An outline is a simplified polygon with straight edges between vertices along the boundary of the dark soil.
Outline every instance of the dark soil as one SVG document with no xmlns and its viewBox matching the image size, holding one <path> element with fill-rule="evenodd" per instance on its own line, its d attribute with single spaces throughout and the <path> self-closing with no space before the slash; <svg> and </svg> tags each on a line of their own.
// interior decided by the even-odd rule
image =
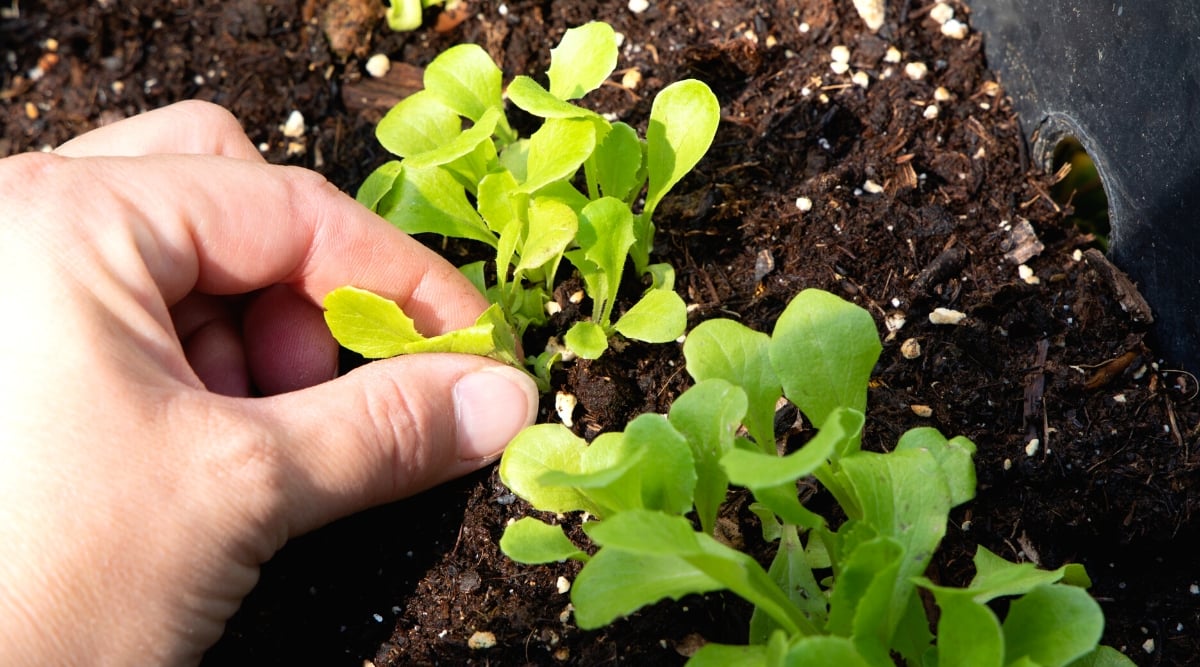
<svg viewBox="0 0 1200 667">
<path fill-rule="evenodd" d="M 907 323 L 887 340 L 874 377 L 865 443 L 886 450 L 906 428 L 928 424 L 978 444 L 979 497 L 958 511 L 930 576 L 948 584 L 965 584 L 976 545 L 1048 567 L 1079 561 L 1087 566 L 1108 619 L 1104 640 L 1145 665 L 1186 665 L 1200 655 L 1200 599 L 1195 558 L 1200 415 L 1195 378 L 1156 358 L 1147 323 L 1102 257 L 1083 258 L 1095 239 L 1062 225 L 1067 212 L 1047 195 L 1052 181 L 1031 163 L 1008 101 L 985 66 L 978 33 L 960 41 L 941 36 L 924 0 L 889 3 L 889 21 L 878 37 L 865 32 L 848 0 L 654 0 L 646 13 L 632 14 L 623 2 L 467 1 L 462 23 L 437 31 L 435 9 L 419 32 L 387 33 L 372 2 L 142 0 L 135 3 L 59 0 L 0 4 L 13 16 L 0 19 L 0 156 L 54 145 L 90 128 L 177 100 L 200 97 L 229 107 L 270 160 L 313 167 L 350 192 L 385 156 L 372 137 L 372 121 L 419 82 L 419 68 L 446 46 L 465 41 L 483 44 L 509 75 L 544 72 L 549 51 L 566 28 L 594 18 L 607 20 L 626 36 L 617 75 L 593 97 L 595 107 L 643 128 L 655 91 L 689 76 L 708 82 L 722 102 L 723 121 L 711 152 L 660 209 L 657 254 L 677 267 L 677 287 L 695 310 L 692 323 L 720 315 L 768 331 L 790 297 L 805 287 L 822 287 L 867 307 L 880 325 L 902 313 Z M 701 641 L 744 642 L 747 605 L 721 594 L 660 604 L 597 633 L 575 629 L 557 579 L 573 577 L 575 566 L 521 568 L 505 560 L 494 546 L 506 522 L 529 511 L 487 471 L 415 498 L 361 514 L 293 542 L 265 567 L 263 579 L 207 659 L 208 664 L 581 664 L 676 664 Z M 664 411 L 687 382 L 678 345 L 630 345 L 623 353 L 567 366 L 558 388 L 578 395 L 577 430 L 586 435 L 617 428 L 642 411 Z M 728 534 L 765 559 L 770 552 L 736 496 L 725 522 Z M 1028 284 L 1008 254 L 1027 228 L 1044 247 L 1025 261 L 1040 283 Z M 853 68 L 871 76 L 866 90 L 830 70 L 830 48 L 848 45 Z M 378 51 L 398 62 L 389 78 L 374 81 L 363 73 L 365 57 Z M 293 109 L 303 112 L 308 132 L 293 141 L 280 128 Z M 967 314 L 960 325 L 933 325 L 926 316 L 939 306 Z M 495 633 L 496 647 L 472 651 L 466 643 L 476 630 Z M 930 68 L 923 81 L 903 76 L 903 64 L 919 60 Z M 935 119 L 924 116 L 940 85 L 950 94 Z M 627 67 L 643 77 L 633 91 L 618 84 Z M 884 62 L 889 44 L 904 53 L 900 66 Z M 901 356 L 902 341 L 920 343 L 920 357 Z M 798 210 L 798 197 L 811 199 L 811 211 Z"/>
</svg>

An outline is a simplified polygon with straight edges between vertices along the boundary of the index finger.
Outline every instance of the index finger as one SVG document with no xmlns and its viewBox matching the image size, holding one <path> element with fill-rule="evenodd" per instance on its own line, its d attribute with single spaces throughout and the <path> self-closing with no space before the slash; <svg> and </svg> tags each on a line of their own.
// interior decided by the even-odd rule
<svg viewBox="0 0 1200 667">
<path fill-rule="evenodd" d="M 141 157 L 63 159 L 48 155 L 27 155 L 18 158 L 47 162 L 29 176 L 37 205 L 50 207 L 49 214 L 74 216 L 73 232 L 136 291 L 148 286 L 135 284 L 149 276 L 169 306 L 193 290 L 214 294 L 242 294 L 277 283 L 286 283 L 318 305 L 331 290 L 348 284 L 371 290 L 395 300 L 429 334 L 471 324 L 488 302 L 450 263 L 344 194 L 319 175 L 308 170 L 215 156 L 154 155 Z M 144 264 L 145 272 L 130 267 L 128 251 L 110 246 L 128 242 Z M 84 206 L 62 206 L 62 202 L 78 202 Z"/>
</svg>

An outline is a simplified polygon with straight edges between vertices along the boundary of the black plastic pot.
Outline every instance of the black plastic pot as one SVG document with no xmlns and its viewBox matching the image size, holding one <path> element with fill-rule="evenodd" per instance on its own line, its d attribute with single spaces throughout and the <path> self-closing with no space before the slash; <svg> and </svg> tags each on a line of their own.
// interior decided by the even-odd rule
<svg viewBox="0 0 1200 667">
<path fill-rule="evenodd" d="M 1058 141 L 1075 136 L 1094 160 L 1109 200 L 1111 233 L 1110 259 L 1130 276 L 1152 308 L 1158 349 L 1172 362 L 1200 372 L 1200 3 L 1190 0 L 972 0 L 972 24 L 983 33 L 988 61 L 1013 99 L 1035 159 L 1048 163 Z"/>
</svg>

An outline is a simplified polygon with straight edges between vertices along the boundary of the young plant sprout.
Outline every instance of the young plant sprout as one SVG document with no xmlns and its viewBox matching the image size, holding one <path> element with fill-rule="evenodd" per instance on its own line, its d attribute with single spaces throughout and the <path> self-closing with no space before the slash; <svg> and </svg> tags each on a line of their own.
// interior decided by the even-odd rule
<svg viewBox="0 0 1200 667">
<path fill-rule="evenodd" d="M 434 5 L 442 4 L 445 0 L 389 0 L 385 18 L 390 29 L 398 32 L 411 31 L 421 26 L 423 10 Z"/>
<path fill-rule="evenodd" d="M 674 273 L 670 266 L 649 263 L 654 231 L 652 215 L 666 193 L 699 161 L 712 141 L 720 117 L 719 104 L 707 85 L 690 79 L 667 86 L 654 99 L 645 140 L 629 125 L 611 121 L 573 102 L 599 87 L 613 73 L 618 57 L 617 38 L 610 25 L 594 22 L 567 31 L 559 45 L 551 51 L 547 88 L 528 76 L 518 76 L 507 86 L 507 99 L 543 122 L 529 138 L 519 137 L 505 117 L 500 70 L 479 45 L 452 46 L 425 69 L 423 90 L 403 100 L 384 117 L 376 131 L 381 144 L 401 158 L 384 164 L 366 179 L 356 198 L 408 233 L 433 233 L 480 242 L 494 249 L 495 261 L 461 267 L 518 332 L 547 322 L 546 310 L 564 257 L 578 272 L 593 303 L 590 321 L 576 323 L 564 338 L 568 349 L 582 358 L 600 357 L 613 335 L 659 344 L 677 339 L 686 327 L 686 306 L 673 289 Z M 651 283 L 639 300 L 614 322 L 615 306 L 627 259 Z M 335 298 L 328 306 L 335 337 L 348 347 L 365 342 L 342 336 L 334 323 L 355 320 L 352 310 L 365 301 Z M 549 351 L 533 361 L 543 374 L 557 357 Z"/>
<path fill-rule="evenodd" d="M 692 667 L 782 665 L 892 666 L 895 656 L 912 666 L 1004 666 L 1132 665 L 1120 652 L 1098 645 L 1104 623 L 1100 607 L 1084 590 L 1090 583 L 1081 565 L 1068 565 L 1053 571 L 1008 562 L 980 547 L 975 557 L 976 576 L 966 588 L 945 587 L 923 576 L 945 532 L 951 509 L 975 497 L 974 443 L 963 437 L 947 439 L 933 427 L 909 430 L 887 454 L 861 449 L 869 377 L 882 348 L 868 312 L 825 292 L 807 289 L 791 301 L 769 337 L 730 320 L 712 320 L 695 327 L 683 349 L 695 385 L 677 398 L 666 415 L 642 414 L 621 431 L 601 434 L 590 445 L 559 424 L 536 425 L 519 434 L 501 458 L 500 475 L 507 487 L 541 511 L 589 513 L 582 529 L 595 547 L 593 555 L 569 539 L 561 527 L 527 516 L 506 528 L 500 548 L 516 562 L 543 563 L 572 559 L 585 563 L 570 590 L 578 626 L 595 629 L 662 599 L 727 589 L 755 604 L 747 646 L 706 644 L 688 662 Z M 713 537 L 716 517 L 730 483 L 750 490 L 767 540 L 780 542 L 769 568 Z M 780 395 L 794 403 L 818 431 L 802 448 L 781 457 L 776 450 L 772 416 Z M 839 504 L 847 519 L 837 528 L 798 501 L 797 479 L 815 477 Z M 918 589 L 929 590 L 941 611 L 934 636 Z M 987 603 L 998 598 L 1012 599 L 1002 620 Z"/>
</svg>

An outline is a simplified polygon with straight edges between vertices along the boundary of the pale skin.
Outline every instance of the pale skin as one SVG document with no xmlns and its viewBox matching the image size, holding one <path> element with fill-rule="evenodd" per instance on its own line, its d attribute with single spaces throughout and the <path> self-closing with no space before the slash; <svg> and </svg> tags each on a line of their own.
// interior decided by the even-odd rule
<svg viewBox="0 0 1200 667">
<path fill-rule="evenodd" d="M 358 510 L 400 498 L 486 465 L 536 413 L 537 390 L 523 373 L 486 359 L 459 355 L 418 355 L 374 363 L 337 378 L 337 346 L 326 330 L 319 305 L 327 291 L 349 283 L 395 298 L 427 335 L 471 324 L 488 304 L 452 266 L 309 171 L 266 164 L 232 116 L 216 106 L 189 101 L 84 134 L 49 154 L 26 154 L 0 160 L 0 303 L 6 311 L 0 331 L 0 665 L 175 665 L 196 663 L 257 580 L 260 565 L 289 538 Z"/>
</svg>

